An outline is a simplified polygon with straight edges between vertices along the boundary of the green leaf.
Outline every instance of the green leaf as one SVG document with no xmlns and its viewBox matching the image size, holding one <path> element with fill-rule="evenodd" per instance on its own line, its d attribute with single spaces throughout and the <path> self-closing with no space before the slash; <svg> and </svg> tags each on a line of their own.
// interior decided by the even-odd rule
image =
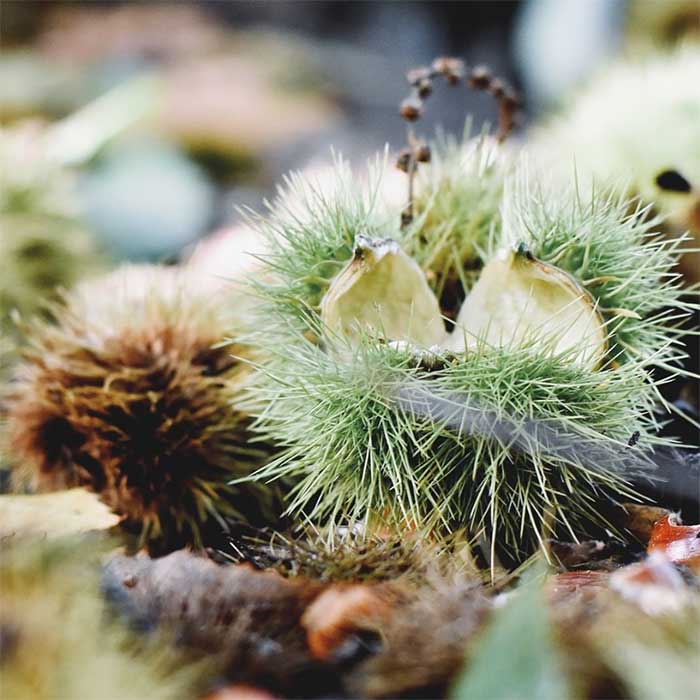
<svg viewBox="0 0 700 700">
<path fill-rule="evenodd" d="M 562 671 L 559 656 L 553 642 L 551 627 L 540 586 L 531 581 L 516 592 L 513 599 L 503 608 L 496 610 L 492 620 L 471 657 L 465 671 L 458 679 L 450 696 L 456 700 L 565 700 L 573 695 Z"/>
</svg>

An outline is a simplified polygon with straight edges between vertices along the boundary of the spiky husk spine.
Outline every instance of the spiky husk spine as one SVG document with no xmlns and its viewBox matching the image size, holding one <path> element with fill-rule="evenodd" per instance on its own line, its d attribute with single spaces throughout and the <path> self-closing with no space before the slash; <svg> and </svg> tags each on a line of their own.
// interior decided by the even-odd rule
<svg viewBox="0 0 700 700">
<path fill-rule="evenodd" d="M 625 33 L 628 41 L 633 49 L 637 49 L 641 47 L 645 49 L 663 46 L 674 45 L 683 40 L 696 40 L 700 38 L 700 15 L 697 4 L 694 0 L 666 0 L 660 3 L 643 0 L 632 0 L 627 10 Z"/>
<path fill-rule="evenodd" d="M 269 268 L 278 281 L 258 284 L 266 319 L 257 340 L 271 351 L 260 379 L 252 389 L 251 409 L 257 412 L 257 430 L 287 449 L 256 474 L 262 480 L 289 476 L 297 482 L 291 493 L 290 509 L 330 523 L 371 518 L 373 513 L 406 527 L 425 526 L 444 531 L 465 527 L 471 536 L 484 536 L 505 552 L 527 555 L 543 538 L 563 528 L 575 539 L 596 525 L 609 525 L 599 506 L 603 496 L 634 498 L 634 492 L 619 464 L 585 462 L 585 445 L 596 445 L 606 456 L 623 454 L 629 437 L 638 429 L 647 448 L 658 443 L 652 409 L 657 393 L 647 375 L 655 363 L 671 363 L 677 351 L 674 338 L 665 336 L 666 320 L 650 312 L 655 305 L 686 313 L 670 270 L 675 260 L 675 246 L 651 237 L 650 225 L 625 213 L 626 204 L 593 198 L 586 207 L 572 195 L 560 195 L 553 214 L 545 198 L 513 197 L 507 236 L 501 228 L 497 213 L 504 201 L 491 191 L 495 204 L 489 226 L 493 249 L 516 237 L 578 279 L 607 311 L 613 340 L 607 363 L 598 371 L 577 367 L 568 356 L 552 356 L 524 348 L 490 348 L 483 346 L 462 356 L 445 357 L 437 366 L 425 367 L 407 349 L 366 339 L 341 358 L 325 348 L 318 305 L 332 278 L 349 258 L 356 234 L 394 237 L 412 255 L 421 229 L 399 230 L 397 208 L 391 217 L 381 205 L 381 177 L 368 195 L 358 191 L 344 166 L 339 167 L 337 196 L 329 198 L 296 178 L 290 181 L 296 201 L 304 201 L 305 217 L 290 217 L 278 212 L 259 222 L 270 240 Z M 491 427 L 460 431 L 409 408 L 398 397 L 412 394 L 473 403 Z M 498 424 L 505 419 L 526 433 L 525 420 L 553 421 L 569 442 L 583 446 L 564 455 L 543 448 L 533 436 L 524 436 L 525 449 L 514 449 L 512 436 L 499 435 Z M 440 289 L 439 271 L 424 269 L 434 289 Z M 471 237 L 477 228 L 464 225 L 453 231 Z M 542 218 L 549 224 L 534 231 L 527 225 Z M 417 227 L 430 218 L 426 211 L 416 217 Z M 501 192 L 504 181 L 494 178 L 491 186 Z M 591 279 L 610 272 L 616 279 Z M 478 167 L 465 176 L 481 178 Z M 618 268 L 624 253 L 630 259 Z M 471 211 L 465 202 L 460 215 Z"/>
<path fill-rule="evenodd" d="M 682 325 L 697 306 L 687 298 L 680 284 L 680 275 L 675 268 L 687 240 L 681 235 L 666 240 L 658 233 L 663 221 L 650 213 L 651 205 L 629 200 L 623 195 L 601 189 L 584 196 L 575 183 L 553 189 L 551 185 L 530 184 L 530 179 L 524 170 L 510 181 L 504 202 L 502 239 L 511 245 L 524 243 L 536 258 L 570 272 L 596 302 L 608 332 L 608 360 L 615 365 L 636 364 L 649 373 L 656 368 L 676 372 L 686 356 Z"/>
<path fill-rule="evenodd" d="M 238 333 L 240 304 L 232 316 L 221 299 L 197 291 L 201 280 L 193 274 L 173 268 L 133 265 L 79 286 L 54 307 L 55 325 L 37 321 L 30 330 L 25 360 L 17 369 L 8 404 L 8 442 L 19 479 L 29 479 L 37 489 L 51 489 L 82 485 L 98 493 L 107 505 L 140 530 L 143 542 L 200 542 L 200 529 L 206 523 L 224 516 L 257 517 L 269 506 L 266 489 L 258 485 L 234 487 L 226 483 L 258 466 L 266 450 L 248 445 L 248 418 L 236 405 L 238 393 L 249 379 L 249 367 L 231 356 L 249 352 L 240 345 L 216 346 L 228 333 Z"/>
<path fill-rule="evenodd" d="M 325 583 L 361 583 L 398 582 L 421 586 L 428 578 L 440 574 L 451 575 L 463 570 L 477 575 L 478 571 L 471 553 L 471 544 L 465 540 L 462 532 L 436 542 L 428 532 L 415 531 L 409 533 L 383 529 L 377 522 L 369 531 L 359 528 L 336 528 L 327 531 L 310 528 L 286 532 L 261 530 L 230 533 L 228 544 L 218 549 L 217 554 L 222 560 L 250 564 L 260 569 L 273 570 L 285 577 L 304 578 Z"/>
<path fill-rule="evenodd" d="M 500 225 L 500 206 L 505 175 L 513 169 L 512 158 L 492 140 L 487 137 L 469 140 L 467 130 L 462 141 L 441 133 L 429 167 L 418 169 L 414 206 L 416 220 L 408 232 L 406 243 L 411 254 L 425 271 L 444 310 L 448 314 L 461 304 L 465 291 L 469 290 L 478 276 L 495 228 Z"/>
</svg>

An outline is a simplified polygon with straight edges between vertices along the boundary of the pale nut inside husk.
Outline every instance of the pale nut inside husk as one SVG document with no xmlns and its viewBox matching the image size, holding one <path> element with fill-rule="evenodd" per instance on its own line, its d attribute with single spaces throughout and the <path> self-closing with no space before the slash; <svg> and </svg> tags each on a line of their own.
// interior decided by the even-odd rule
<svg viewBox="0 0 700 700">
<path fill-rule="evenodd" d="M 403 252 L 394 240 L 375 240 L 360 236 L 357 241 L 353 259 L 333 281 L 321 304 L 321 315 L 330 338 L 340 338 L 354 345 L 363 334 L 378 337 L 397 345 L 460 354 L 474 349 L 480 345 L 534 347 L 553 354 L 570 353 L 571 361 L 594 370 L 601 365 L 608 348 L 605 325 L 592 298 L 570 275 L 556 267 L 538 260 L 523 250 L 504 249 L 488 262 L 461 308 L 453 331 L 449 334 L 445 329 L 437 299 L 429 287 L 424 274 L 415 261 Z"/>
<path fill-rule="evenodd" d="M 444 339 L 445 331 L 438 302 L 427 282 L 424 273 L 413 259 L 404 253 L 396 242 L 390 239 L 373 239 L 358 235 L 352 260 L 334 279 L 321 304 L 321 317 L 330 338 L 343 338 L 353 344 L 364 334 L 394 341 L 403 341 L 423 347 L 441 344 Z"/>
<path fill-rule="evenodd" d="M 536 259 L 526 252 L 509 249 L 500 252 L 485 266 L 477 282 L 463 303 L 448 343 L 449 350 L 460 352 L 475 347 L 480 341 L 493 346 L 539 346 L 556 354 L 571 352 L 572 361 L 591 369 L 600 367 L 608 347 L 604 323 L 591 296 L 565 271 Z"/>
</svg>

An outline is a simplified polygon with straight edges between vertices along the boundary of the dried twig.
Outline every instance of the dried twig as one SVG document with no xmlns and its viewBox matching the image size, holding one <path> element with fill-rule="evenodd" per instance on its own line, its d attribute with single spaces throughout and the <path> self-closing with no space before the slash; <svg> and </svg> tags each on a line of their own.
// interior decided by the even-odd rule
<svg viewBox="0 0 700 700">
<path fill-rule="evenodd" d="M 408 198 L 406 206 L 401 215 L 401 226 L 405 229 L 413 220 L 413 194 L 415 174 L 419 163 L 431 161 L 431 152 L 429 146 L 417 137 L 412 124 L 422 117 L 425 101 L 433 92 L 433 80 L 441 75 L 449 86 L 453 87 L 463 83 L 470 89 L 488 92 L 496 101 L 498 106 L 499 126 L 496 138 L 499 142 L 504 140 L 511 131 L 515 123 L 515 115 L 520 105 L 520 101 L 513 89 L 502 80 L 493 76 L 488 68 L 484 66 L 467 67 L 461 59 L 446 57 L 439 57 L 432 62 L 431 66 L 422 66 L 409 70 L 406 77 L 411 87 L 411 93 L 402 102 L 399 109 L 401 117 L 407 121 L 407 147 L 400 152 L 396 163 L 397 167 L 408 174 Z"/>
</svg>

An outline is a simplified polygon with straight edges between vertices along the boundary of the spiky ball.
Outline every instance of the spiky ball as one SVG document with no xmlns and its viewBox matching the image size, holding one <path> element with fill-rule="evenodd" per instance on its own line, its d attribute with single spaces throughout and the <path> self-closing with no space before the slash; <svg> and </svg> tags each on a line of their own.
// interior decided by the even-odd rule
<svg viewBox="0 0 700 700">
<path fill-rule="evenodd" d="M 645 0 L 631 0 L 628 6 L 625 30 L 626 37 L 634 49 L 640 46 L 645 48 L 672 45 L 685 39 L 697 41 L 700 37 L 700 14 L 695 0 L 664 0 L 664 2 L 649 2 Z"/>
<path fill-rule="evenodd" d="M 588 86 L 575 96 L 564 112 L 537 128 L 532 135 L 531 147 L 545 170 L 568 183 L 575 169 L 581 187 L 589 188 L 594 178 L 597 188 L 624 187 L 628 196 L 638 196 L 666 218 L 666 227 L 673 236 L 688 230 L 694 239 L 688 247 L 700 247 L 700 128 L 700 89 L 697 78 L 700 73 L 700 46 L 689 44 L 673 52 L 656 54 L 644 59 L 621 61 L 606 68 L 605 72 L 593 77 Z M 691 283 L 700 280 L 700 253 L 694 252 L 683 257 L 683 270 Z"/>
<path fill-rule="evenodd" d="M 25 361 L 17 369 L 9 403 L 8 439 L 18 478 L 27 477 L 37 489 L 53 489 L 81 485 L 90 488 L 130 524 L 140 528 L 143 541 L 180 540 L 199 542 L 202 525 L 225 515 L 255 516 L 264 504 L 264 488 L 231 487 L 226 482 L 243 475 L 259 462 L 265 451 L 248 443 L 248 417 L 237 408 L 237 399 L 251 372 L 235 357 L 248 354 L 241 345 L 216 346 L 229 333 L 237 334 L 241 315 L 240 301 L 233 315 L 216 295 L 198 291 L 199 277 L 178 269 L 153 266 L 130 266 L 76 287 L 55 309 L 56 324 L 35 323 Z"/>
<path fill-rule="evenodd" d="M 17 330 L 10 320 L 11 311 L 18 310 L 23 316 L 39 311 L 41 302 L 53 294 L 57 286 L 68 287 L 99 265 L 93 243 L 81 223 L 70 173 L 47 158 L 42 146 L 43 130 L 39 125 L 31 123 L 0 131 L 0 229 L 2 233 L 2 254 L 0 258 L 0 327 L 3 337 L 17 334 Z"/>
<path fill-rule="evenodd" d="M 433 240 L 439 220 L 424 239 L 438 254 L 423 260 L 415 228 L 400 229 L 400 206 L 392 216 L 378 216 L 381 183 L 370 194 L 353 188 L 353 178 L 344 178 L 344 194 L 332 200 L 299 187 L 308 215 L 292 220 L 273 211 L 264 228 L 270 243 L 269 269 L 275 280 L 257 285 L 265 303 L 257 340 L 271 352 L 253 392 L 260 434 L 277 439 L 287 450 L 257 473 L 259 478 L 289 477 L 297 480 L 289 507 L 330 523 L 379 517 L 408 529 L 427 527 L 443 532 L 466 528 L 468 536 L 484 537 L 493 547 L 518 556 L 531 552 L 543 538 L 565 529 L 574 538 L 608 524 L 601 503 L 634 497 L 627 466 L 656 440 L 652 411 L 658 391 L 646 377 L 655 364 L 673 364 L 678 355 L 670 318 L 654 313 L 657 306 L 686 313 L 670 270 L 676 260 L 675 245 L 657 239 L 649 222 L 628 213 L 626 200 L 595 199 L 582 203 L 574 191 L 548 196 L 521 196 L 494 177 L 492 215 L 477 227 L 469 215 L 485 220 L 479 208 L 458 210 L 464 221 L 443 243 Z M 434 321 L 447 307 L 444 297 L 429 298 L 441 287 L 445 267 L 432 268 L 429 262 L 455 250 L 483 250 L 483 228 L 490 230 L 489 243 L 476 265 L 485 269 L 457 315 L 458 326 Z M 591 342 L 584 330 L 570 333 L 580 313 L 591 319 L 596 362 L 583 360 L 578 353 Z M 636 430 L 643 436 L 637 452 L 626 451 L 627 441 Z M 557 344 L 533 319 L 555 328 L 551 336 L 568 341 Z M 469 167 L 463 177 L 482 179 L 480 168 Z M 508 213 L 507 226 L 500 221 L 499 208 Z M 517 290 L 510 271 L 522 274 Z M 441 201 L 440 182 L 431 202 Z M 572 324 L 560 329 L 561 318 L 569 318 Z M 634 464 L 644 471 L 643 455 Z M 494 269 L 506 269 L 501 281 Z"/>
</svg>

